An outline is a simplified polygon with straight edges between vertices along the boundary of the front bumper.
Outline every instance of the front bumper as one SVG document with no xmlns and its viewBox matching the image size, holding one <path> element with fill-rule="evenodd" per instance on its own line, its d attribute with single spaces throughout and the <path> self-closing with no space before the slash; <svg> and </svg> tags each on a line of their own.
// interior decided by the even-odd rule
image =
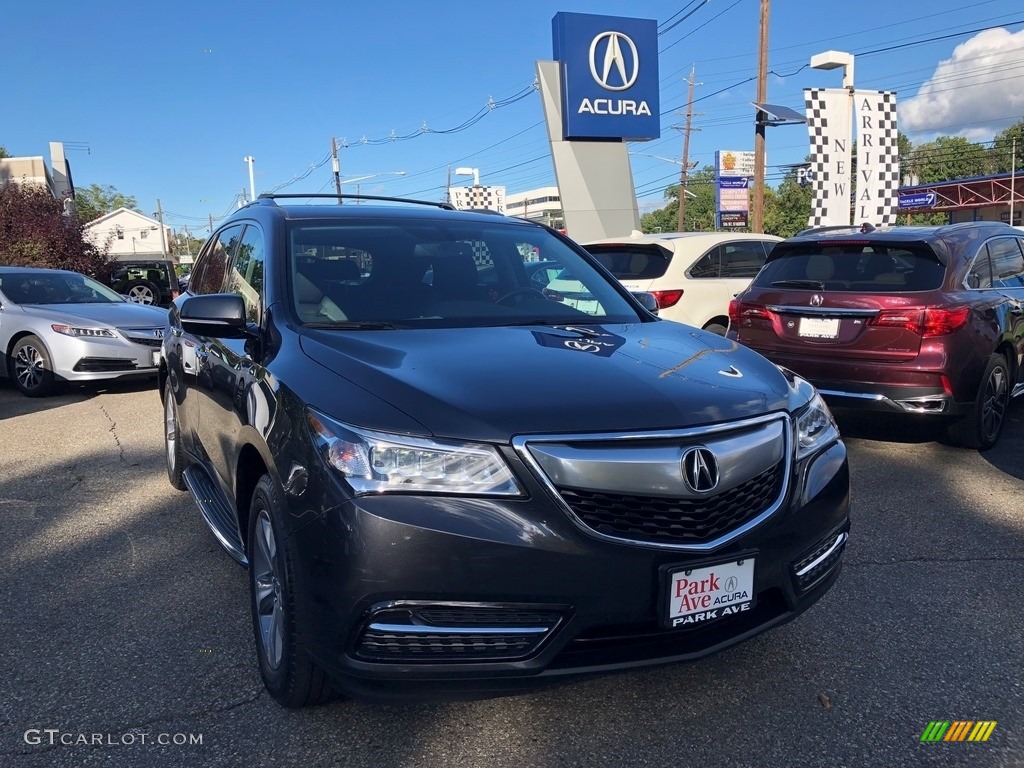
<svg viewBox="0 0 1024 768">
<path fill-rule="evenodd" d="M 523 499 L 507 500 L 389 495 L 360 497 L 332 508 L 292 533 L 301 560 L 296 585 L 315 628 L 311 653 L 345 693 L 365 698 L 478 697 L 530 689 L 566 678 L 700 658 L 731 646 L 795 618 L 820 598 L 838 578 L 849 522 L 849 475 L 845 445 L 840 441 L 793 467 L 784 505 L 755 527 L 711 552 L 688 552 L 603 540 L 580 531 L 524 465 L 507 456 L 529 495 Z M 755 601 L 748 610 L 675 629 L 666 628 L 668 573 L 681 568 L 697 568 L 753 557 Z M 292 501 L 292 515 L 307 519 L 322 494 Z M 310 488 L 332 479 L 323 474 Z"/>
<path fill-rule="evenodd" d="M 46 341 L 53 363 L 55 375 L 60 379 L 68 381 L 84 381 L 108 379 L 139 375 L 157 375 L 160 351 L 159 340 L 155 339 L 148 343 L 136 343 L 122 336 L 110 337 L 79 338 L 53 333 L 47 335 Z"/>
</svg>

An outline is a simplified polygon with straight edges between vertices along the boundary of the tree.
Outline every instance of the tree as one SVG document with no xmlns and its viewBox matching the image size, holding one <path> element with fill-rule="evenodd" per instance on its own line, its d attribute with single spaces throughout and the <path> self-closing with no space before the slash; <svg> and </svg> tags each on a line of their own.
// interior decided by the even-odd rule
<svg viewBox="0 0 1024 768">
<path fill-rule="evenodd" d="M 714 171 L 713 167 L 707 166 L 688 176 L 687 187 L 692 196 L 687 198 L 684 231 L 712 231 L 716 230 Z M 673 232 L 678 230 L 679 188 L 677 184 L 668 186 L 664 193 L 667 204 L 664 208 L 644 214 L 641 218 L 641 226 L 644 233 L 663 232 Z"/>
<path fill-rule="evenodd" d="M 122 207 L 132 210 L 139 211 L 137 200 L 134 196 L 120 194 L 114 186 L 93 184 L 88 187 L 76 189 L 75 202 L 79 222 L 85 224 Z"/>
<path fill-rule="evenodd" d="M 993 173 L 1008 173 L 1015 169 L 1019 174 L 1024 163 L 1024 119 L 997 134 L 994 138 L 992 147 L 989 153 Z M 1016 155 L 1014 158 L 1014 138 L 1015 142 Z"/>
<path fill-rule="evenodd" d="M 11 156 L 8 152 L 4 146 L 0 146 L 0 159 L 11 157 Z"/>
<path fill-rule="evenodd" d="M 990 173 L 991 162 L 989 154 L 983 145 L 972 142 L 961 136 L 940 136 L 933 141 L 922 144 L 911 150 L 907 170 L 909 175 L 918 177 L 918 183 L 924 184 L 980 176 Z"/>
<path fill-rule="evenodd" d="M 0 185 L 0 265 L 42 267 L 68 269 L 92 276 L 104 282 L 109 275 L 108 257 L 104 249 L 98 248 L 86 239 L 81 224 L 72 218 L 64 216 L 62 204 L 54 199 L 44 186 L 11 184 Z"/>
<path fill-rule="evenodd" d="M 803 186 L 798 183 L 795 171 L 788 172 L 776 191 L 766 187 L 764 229 L 766 233 L 784 237 L 790 237 L 808 226 L 814 187 L 810 184 Z"/>
</svg>

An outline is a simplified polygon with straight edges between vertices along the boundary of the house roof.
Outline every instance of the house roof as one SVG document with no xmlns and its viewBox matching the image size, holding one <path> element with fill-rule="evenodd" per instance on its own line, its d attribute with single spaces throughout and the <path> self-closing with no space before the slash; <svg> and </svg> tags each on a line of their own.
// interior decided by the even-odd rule
<svg viewBox="0 0 1024 768">
<path fill-rule="evenodd" d="M 146 222 L 147 224 L 158 228 L 160 224 L 158 220 L 147 216 L 137 211 L 132 210 L 125 207 L 121 207 L 89 222 L 82 227 L 86 229 L 95 227 L 105 223 L 109 223 L 113 219 L 127 215 Z"/>
</svg>

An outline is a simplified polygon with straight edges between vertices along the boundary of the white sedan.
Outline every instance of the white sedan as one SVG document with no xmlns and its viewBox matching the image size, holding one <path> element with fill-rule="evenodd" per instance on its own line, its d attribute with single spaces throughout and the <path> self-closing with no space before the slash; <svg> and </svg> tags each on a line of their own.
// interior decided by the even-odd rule
<svg viewBox="0 0 1024 768">
<path fill-rule="evenodd" d="M 59 381 L 84 381 L 142 375 L 156 376 L 167 310 L 126 301 L 123 297 L 98 282 L 76 272 L 38 268 L 0 267 L 0 352 L 3 356 L 0 366 L 0 377 L 8 376 L 23 394 L 33 397 L 49 395 Z"/>
</svg>

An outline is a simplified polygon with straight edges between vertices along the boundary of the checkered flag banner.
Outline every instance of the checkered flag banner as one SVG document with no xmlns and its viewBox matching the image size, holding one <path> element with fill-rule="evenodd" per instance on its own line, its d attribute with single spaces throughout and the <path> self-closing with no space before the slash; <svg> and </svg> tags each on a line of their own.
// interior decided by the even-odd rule
<svg viewBox="0 0 1024 768">
<path fill-rule="evenodd" d="M 857 89 L 854 95 L 857 132 L 857 164 L 855 194 L 854 219 L 856 223 L 869 223 L 876 226 L 891 226 L 897 223 L 899 179 L 898 137 L 895 92 L 862 90 Z"/>
<path fill-rule="evenodd" d="M 851 105 L 848 91 L 843 89 L 804 89 L 805 107 L 810 146 L 810 171 L 813 187 L 812 209 L 808 222 L 809 227 L 850 224 L 851 190 Z"/>
</svg>

